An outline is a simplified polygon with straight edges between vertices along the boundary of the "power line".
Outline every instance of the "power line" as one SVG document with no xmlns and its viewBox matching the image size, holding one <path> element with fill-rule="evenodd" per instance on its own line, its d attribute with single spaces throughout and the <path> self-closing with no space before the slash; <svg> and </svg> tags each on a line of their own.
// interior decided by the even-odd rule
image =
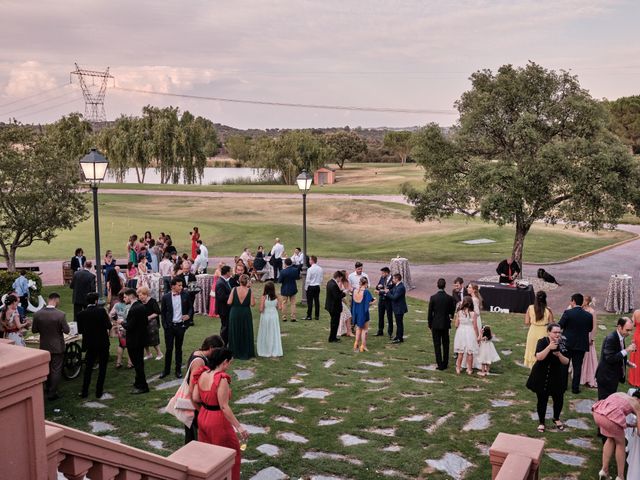
<svg viewBox="0 0 640 480">
<path fill-rule="evenodd" d="M 114 86 L 115 89 L 125 91 L 136 93 L 192 99 L 233 103 L 283 107 L 334 110 L 361 111 L 387 113 L 428 114 L 453 115 L 457 115 L 458 111 L 450 110 L 426 109 L 393 108 L 379 107 L 366 107 L 316 104 L 308 104 L 284 102 L 279 102 L 252 100 L 183 94 L 170 93 Z"/>
<path fill-rule="evenodd" d="M 34 115 L 65 105 L 82 100 L 82 97 L 77 97 L 70 100 L 53 105 L 48 107 L 31 112 L 24 113 L 20 115 L 20 118 L 27 117 Z"/>
<path fill-rule="evenodd" d="M 10 114 L 35 107 L 61 98 L 66 97 L 75 93 L 77 93 L 73 91 L 57 96 L 48 98 L 25 106 L 8 111 L 0 113 L 0 116 L 2 116 Z"/>
<path fill-rule="evenodd" d="M 60 85 L 53 88 L 41 91 L 37 93 L 17 99 L 8 103 L 0 104 L 0 108 L 4 108 L 4 107 L 12 105 L 16 103 L 36 97 L 46 93 L 60 89 L 65 87 L 68 85 Z"/>
</svg>

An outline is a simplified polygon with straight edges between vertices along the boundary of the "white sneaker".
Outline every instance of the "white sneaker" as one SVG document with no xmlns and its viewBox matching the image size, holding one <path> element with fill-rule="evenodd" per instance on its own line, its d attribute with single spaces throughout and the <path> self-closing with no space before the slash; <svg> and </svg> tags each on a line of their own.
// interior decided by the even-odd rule
<svg viewBox="0 0 640 480">
<path fill-rule="evenodd" d="M 155 357 L 155 360 L 162 360 L 164 357 L 165 356 L 161 353 Z"/>
<path fill-rule="evenodd" d="M 154 357 L 153 356 L 152 354 L 148 354 L 150 355 L 146 355 L 144 358 L 144 360 L 148 360 Z"/>
</svg>

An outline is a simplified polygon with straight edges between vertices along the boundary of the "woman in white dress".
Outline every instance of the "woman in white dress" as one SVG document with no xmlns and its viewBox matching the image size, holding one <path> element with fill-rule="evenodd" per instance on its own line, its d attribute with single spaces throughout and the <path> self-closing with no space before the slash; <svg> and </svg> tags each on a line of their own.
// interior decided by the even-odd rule
<svg viewBox="0 0 640 480">
<path fill-rule="evenodd" d="M 481 336 L 483 330 L 483 326 L 481 316 L 481 312 L 483 305 L 483 301 L 482 297 L 479 292 L 479 287 L 477 283 L 470 283 L 467 287 L 467 294 L 472 297 L 473 305 L 473 309 L 476 316 L 477 329 Z M 484 370 L 482 364 L 478 359 L 478 355 L 475 355 L 473 363 L 473 368 L 482 371 Z M 463 363 L 465 360 L 463 358 Z"/>
<path fill-rule="evenodd" d="M 477 317 L 474 311 L 473 301 L 470 296 L 465 296 L 462 302 L 460 309 L 456 315 L 455 320 L 456 331 L 454 339 L 454 353 L 458 354 L 456 362 L 456 373 L 460 374 L 462 366 L 463 355 L 466 354 L 467 374 L 473 374 L 473 357 L 477 354 L 479 349 L 478 340 L 480 336 L 477 324 Z"/>
<path fill-rule="evenodd" d="M 26 320 L 22 322 L 21 316 L 17 309 L 18 308 L 19 300 L 16 295 L 11 294 L 6 296 L 4 303 L 4 308 L 0 313 L 0 320 L 4 334 L 4 338 L 14 341 L 15 346 L 26 346 L 23 338 L 24 330 L 30 326 L 30 321 Z"/>
<path fill-rule="evenodd" d="M 340 317 L 338 330 L 337 332 L 337 336 L 342 336 L 353 337 L 352 328 L 352 318 L 351 309 L 343 299 L 342 306 L 342 311 Z M 345 297 L 352 295 L 352 290 L 349 282 L 347 278 L 347 273 L 343 269 L 342 273 L 344 274 L 343 281 L 340 285 L 341 290 L 345 293 Z"/>
<path fill-rule="evenodd" d="M 274 282 L 270 281 L 265 283 L 264 289 L 260 304 L 260 318 L 259 329 L 257 339 L 257 352 L 258 356 L 267 357 L 278 357 L 283 356 L 278 310 L 282 310 L 283 307 L 276 293 Z"/>
</svg>

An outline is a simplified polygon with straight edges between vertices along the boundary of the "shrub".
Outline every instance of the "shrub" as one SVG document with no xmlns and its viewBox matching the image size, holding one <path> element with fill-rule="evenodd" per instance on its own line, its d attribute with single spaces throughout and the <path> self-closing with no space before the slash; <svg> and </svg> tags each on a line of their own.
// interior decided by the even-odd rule
<svg viewBox="0 0 640 480">
<path fill-rule="evenodd" d="M 4 271 L 0 271 L 0 297 L 7 293 L 11 292 L 13 283 L 20 274 L 19 271 L 14 272 Z M 33 305 L 37 305 L 37 298 L 40 294 L 42 289 L 42 281 L 37 272 L 33 272 L 27 271 L 26 275 L 27 279 L 35 281 L 36 285 L 36 290 L 30 290 L 30 301 Z"/>
</svg>

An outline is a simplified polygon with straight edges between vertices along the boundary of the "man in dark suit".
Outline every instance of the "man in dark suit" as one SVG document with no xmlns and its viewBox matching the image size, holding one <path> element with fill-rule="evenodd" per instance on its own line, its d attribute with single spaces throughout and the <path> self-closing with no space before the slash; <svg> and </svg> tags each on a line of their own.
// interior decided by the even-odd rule
<svg viewBox="0 0 640 480">
<path fill-rule="evenodd" d="M 593 328 L 593 316 L 582 308 L 583 298 L 582 294 L 577 293 L 572 295 L 571 300 L 571 308 L 565 310 L 558 324 L 562 327 L 565 339 L 565 346 L 567 350 L 567 356 L 571 359 L 573 371 L 572 384 L 572 391 L 575 395 L 579 393 L 580 380 L 583 360 L 585 353 L 589 348 L 589 334 Z"/>
<path fill-rule="evenodd" d="M 173 348 L 175 343 L 175 373 L 177 378 L 182 378 L 181 368 L 182 364 L 182 349 L 185 333 L 188 327 L 188 323 L 192 318 L 194 313 L 193 304 L 188 293 L 183 290 L 183 285 L 177 277 L 172 279 L 170 283 L 171 291 L 164 294 L 161 301 L 161 305 L 162 325 L 164 330 L 165 344 L 165 361 L 164 370 L 160 377 L 163 378 L 169 375 L 171 368 Z"/>
<path fill-rule="evenodd" d="M 215 287 L 216 303 L 216 313 L 220 316 L 221 324 L 220 335 L 225 343 L 225 345 L 228 344 L 228 322 L 230 306 L 227 303 L 231 291 L 231 287 L 229 283 L 229 280 L 231 276 L 231 267 L 228 265 L 224 265 L 221 269 L 221 276 L 218 280 Z"/>
<path fill-rule="evenodd" d="M 86 299 L 88 293 L 96 292 L 96 276 L 90 270 L 92 267 L 92 262 L 89 260 L 85 262 L 84 267 L 74 273 L 70 286 L 73 291 L 72 300 L 74 307 L 74 320 L 77 321 L 77 314 L 87 306 Z"/>
<path fill-rule="evenodd" d="M 138 300 L 136 291 L 131 288 L 127 288 L 124 292 L 125 303 L 130 305 L 126 320 L 126 343 L 129 356 L 135 370 L 134 389 L 130 392 L 133 394 L 141 394 L 149 392 L 144 369 L 144 349 L 147 345 L 148 341 L 148 316 L 147 311 L 143 303 Z"/>
<path fill-rule="evenodd" d="M 513 283 L 518 277 L 521 271 L 519 264 L 511 257 L 504 260 L 499 263 L 496 269 L 496 273 L 498 273 L 500 283 Z"/>
<path fill-rule="evenodd" d="M 49 371 L 46 386 L 49 401 L 59 399 L 57 389 L 61 379 L 65 347 L 64 334 L 68 334 L 70 330 L 69 326 L 66 321 L 65 313 L 57 309 L 61 297 L 58 293 L 52 292 L 48 297 L 48 303 L 45 307 L 34 314 L 33 320 L 32 333 L 40 333 L 40 349 L 49 351 L 50 355 Z"/>
<path fill-rule="evenodd" d="M 71 259 L 71 269 L 74 273 L 84 267 L 86 261 L 86 257 L 84 255 L 82 247 L 75 250 L 75 255 Z"/>
<path fill-rule="evenodd" d="M 330 334 L 327 342 L 338 342 L 341 340 L 336 337 L 340 319 L 340 315 L 342 311 L 342 300 L 346 294 L 342 291 L 338 282 L 342 283 L 345 279 L 343 273 L 340 271 L 336 271 L 331 279 L 327 282 L 326 289 L 325 310 L 330 314 Z"/>
<path fill-rule="evenodd" d="M 628 354 L 637 350 L 637 346 L 634 342 L 625 348 L 624 339 L 632 333 L 634 328 L 633 321 L 627 317 L 623 317 L 618 319 L 616 330 L 607 335 L 603 341 L 599 363 L 596 372 L 596 378 L 598 386 L 598 400 L 602 400 L 606 398 L 611 394 L 616 393 L 619 383 L 624 383 L 625 379 L 625 366 L 628 362 Z"/>
<path fill-rule="evenodd" d="M 195 283 L 197 280 L 195 274 L 191 273 L 190 269 L 192 264 L 188 260 L 184 260 L 180 266 L 181 270 L 179 274 L 177 274 L 174 278 L 179 280 L 182 285 L 185 291 L 188 287 L 189 283 Z"/>
<path fill-rule="evenodd" d="M 453 284 L 454 288 L 453 287 L 451 295 L 457 304 L 462 301 L 466 294 L 464 286 L 464 281 L 462 277 L 456 277 Z"/>
<path fill-rule="evenodd" d="M 79 313 L 77 319 L 78 327 L 78 331 L 83 337 L 82 341 L 84 350 L 86 351 L 84 376 L 80 398 L 87 398 L 93 370 L 96 360 L 98 363 L 98 376 L 96 386 L 96 398 L 100 399 L 103 394 L 104 385 L 109 356 L 109 332 L 112 326 L 106 309 L 97 305 L 98 299 L 98 293 L 94 292 L 87 293 L 87 308 Z"/>
<path fill-rule="evenodd" d="M 451 321 L 455 312 L 456 304 L 456 300 L 445 292 L 446 283 L 445 279 L 441 278 L 437 281 L 438 292 L 430 297 L 428 309 L 428 326 L 431 331 L 433 340 L 436 360 L 438 370 L 445 370 L 448 366 L 450 340 L 449 335 L 449 331 L 451 327 Z"/>
<path fill-rule="evenodd" d="M 397 273 L 392 276 L 393 287 L 385 292 L 387 299 L 391 301 L 392 309 L 395 318 L 396 326 L 396 335 L 391 343 L 396 344 L 403 343 L 403 336 L 404 332 L 403 317 L 408 311 L 406 300 L 406 289 L 403 283 L 401 274 Z"/>
<path fill-rule="evenodd" d="M 389 337 L 392 338 L 393 332 L 393 315 L 391 301 L 387 299 L 385 290 L 389 290 L 392 286 L 392 279 L 389 267 L 383 267 L 381 270 L 381 276 L 376 286 L 376 290 L 379 294 L 378 311 L 378 330 L 375 336 L 384 336 L 384 325 L 385 315 L 387 316 L 388 328 L 387 328 Z"/>
</svg>

